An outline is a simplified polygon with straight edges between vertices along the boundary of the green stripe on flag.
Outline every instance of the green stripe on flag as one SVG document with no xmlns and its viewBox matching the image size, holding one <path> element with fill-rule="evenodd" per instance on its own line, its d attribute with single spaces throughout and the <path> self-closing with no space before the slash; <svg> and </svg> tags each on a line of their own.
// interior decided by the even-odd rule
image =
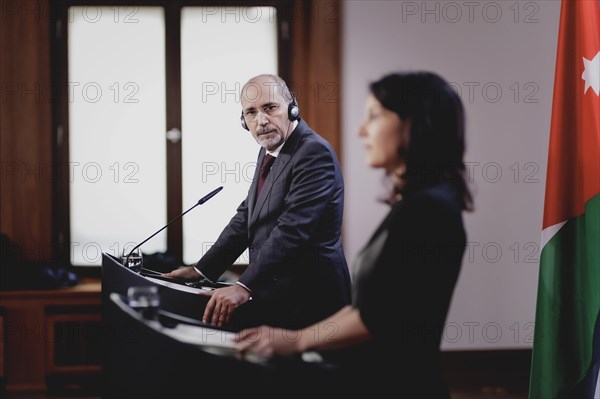
<svg viewBox="0 0 600 399">
<path fill-rule="evenodd" d="M 562 228 L 544 247 L 541 253 L 534 343 L 530 392 L 530 399 L 568 397 L 579 381 L 585 377 L 591 362 L 594 327 L 600 306 L 600 193 L 587 202 L 584 214 L 568 221 Z"/>
</svg>

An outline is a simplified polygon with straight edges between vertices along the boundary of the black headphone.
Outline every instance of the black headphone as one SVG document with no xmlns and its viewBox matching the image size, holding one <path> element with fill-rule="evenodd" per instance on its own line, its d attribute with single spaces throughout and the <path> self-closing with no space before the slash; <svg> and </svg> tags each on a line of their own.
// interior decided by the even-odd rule
<svg viewBox="0 0 600 399">
<path fill-rule="evenodd" d="M 299 107 L 297 103 L 296 97 L 292 94 L 292 100 L 288 105 L 288 119 L 291 121 L 295 121 L 300 119 L 300 112 Z M 240 122 L 242 127 L 246 130 L 250 130 L 249 129 L 245 121 L 243 110 L 240 117 Z"/>
</svg>

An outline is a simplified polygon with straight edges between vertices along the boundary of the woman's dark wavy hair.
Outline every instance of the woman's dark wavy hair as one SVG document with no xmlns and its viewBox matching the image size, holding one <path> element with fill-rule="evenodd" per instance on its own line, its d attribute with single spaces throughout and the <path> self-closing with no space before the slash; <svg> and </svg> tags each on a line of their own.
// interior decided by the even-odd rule
<svg viewBox="0 0 600 399">
<path fill-rule="evenodd" d="M 448 182 L 453 186 L 465 210 L 473 210 L 473 199 L 467 184 L 463 159 L 465 148 L 465 126 L 463 105 L 456 91 L 441 77 L 431 72 L 407 72 L 387 75 L 370 85 L 370 91 L 384 107 L 394 112 L 403 120 L 411 120 L 411 127 L 408 146 L 399 150 L 398 156 L 405 161 L 406 168 L 398 183 L 394 187 L 391 198 L 395 197 L 399 194 L 406 198 L 415 192 L 442 182 Z"/>
</svg>

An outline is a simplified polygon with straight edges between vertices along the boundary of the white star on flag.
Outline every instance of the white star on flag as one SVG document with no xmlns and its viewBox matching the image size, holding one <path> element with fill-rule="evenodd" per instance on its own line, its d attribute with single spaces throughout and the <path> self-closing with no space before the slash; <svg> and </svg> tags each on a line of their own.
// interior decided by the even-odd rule
<svg viewBox="0 0 600 399">
<path fill-rule="evenodd" d="M 582 75 L 582 79 L 585 80 L 585 84 L 584 95 L 587 91 L 591 86 L 593 90 L 597 95 L 600 95 L 600 50 L 591 61 L 583 57 L 584 67 L 584 71 Z"/>
</svg>

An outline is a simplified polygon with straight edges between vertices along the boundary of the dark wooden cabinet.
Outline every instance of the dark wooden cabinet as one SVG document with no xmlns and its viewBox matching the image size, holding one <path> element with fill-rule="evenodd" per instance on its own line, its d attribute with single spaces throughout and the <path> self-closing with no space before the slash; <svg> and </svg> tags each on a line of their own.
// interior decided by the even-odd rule
<svg viewBox="0 0 600 399">
<path fill-rule="evenodd" d="M 0 343 L 0 376 L 2 375 L 6 391 L 42 391 L 56 381 L 68 383 L 72 377 L 80 377 L 99 376 L 101 369 L 101 289 L 99 280 L 85 280 L 75 287 L 53 290 L 19 291 L 8 291 L 0 292 L 0 323 L 4 324 L 0 334 L 4 335 Z"/>
<path fill-rule="evenodd" d="M 62 307 L 58 309 L 53 308 L 47 309 L 46 318 L 48 337 L 48 343 L 46 351 L 46 375 L 71 373 L 92 372 L 100 372 L 101 356 L 101 332 L 102 328 L 99 308 L 70 309 Z"/>
<path fill-rule="evenodd" d="M 0 309 L 0 388 L 1 390 L 4 384 L 4 359 L 5 355 L 4 344 L 4 314 L 2 313 L 2 309 Z"/>
</svg>

